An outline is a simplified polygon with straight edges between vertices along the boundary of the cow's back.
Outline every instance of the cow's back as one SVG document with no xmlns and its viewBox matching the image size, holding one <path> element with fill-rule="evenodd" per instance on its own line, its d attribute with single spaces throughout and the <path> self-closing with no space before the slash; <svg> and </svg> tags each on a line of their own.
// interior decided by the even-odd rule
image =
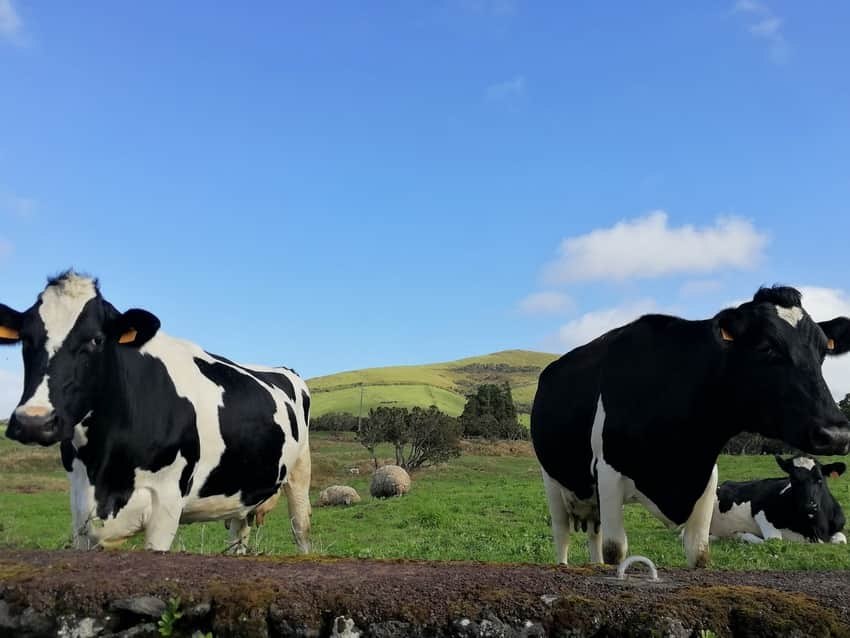
<svg viewBox="0 0 850 638">
<path fill-rule="evenodd" d="M 308 427 L 310 396 L 304 381 L 292 370 L 242 364 L 208 353 L 195 344 L 159 333 L 145 348 L 144 352 L 161 360 L 167 369 L 179 395 L 188 399 L 194 410 L 194 422 L 186 426 L 196 429 L 200 448 L 196 466 L 192 470 L 192 483 L 184 503 L 184 520 L 189 521 L 220 517 L 241 516 L 275 494 L 308 442 Z"/>
<path fill-rule="evenodd" d="M 782 509 L 782 493 L 788 486 L 789 480 L 781 478 L 772 478 L 746 481 L 726 481 L 718 487 L 710 529 L 712 535 L 720 537 L 732 537 L 738 534 L 752 534 L 760 537 L 762 532 L 755 520 L 755 515 L 760 512 L 772 520 L 776 520 L 776 512 Z"/>
</svg>

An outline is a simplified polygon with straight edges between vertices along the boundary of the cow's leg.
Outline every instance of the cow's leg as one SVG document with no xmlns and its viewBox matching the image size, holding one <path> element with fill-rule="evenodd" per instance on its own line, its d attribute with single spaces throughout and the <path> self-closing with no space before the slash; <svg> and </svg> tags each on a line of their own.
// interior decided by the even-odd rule
<svg viewBox="0 0 850 638">
<path fill-rule="evenodd" d="M 309 553 L 311 549 L 310 536 L 310 526 L 311 506 L 309 498 L 309 492 L 311 476 L 311 461 L 309 445 L 308 441 L 304 441 L 302 451 L 290 470 L 287 474 L 287 480 L 283 487 L 287 498 L 291 524 L 296 544 L 302 553 Z"/>
<path fill-rule="evenodd" d="M 95 545 L 89 535 L 89 528 L 91 520 L 95 517 L 96 507 L 94 496 L 94 487 L 90 484 L 85 466 L 79 459 L 73 459 L 72 470 L 68 475 L 71 485 L 70 496 L 72 535 L 72 542 L 74 549 L 86 550 L 91 548 Z"/>
<path fill-rule="evenodd" d="M 772 524 L 768 521 L 763 511 L 759 511 L 754 517 L 754 519 L 761 532 L 761 534 L 764 540 L 782 540 L 782 533 Z"/>
<path fill-rule="evenodd" d="M 602 542 L 602 556 L 605 563 L 612 564 L 619 564 L 626 558 L 628 550 L 628 542 L 624 526 L 624 513 L 623 509 L 625 492 L 624 480 L 621 474 L 612 468 L 604 461 L 600 461 L 597 465 L 597 485 L 599 500 Z"/>
<path fill-rule="evenodd" d="M 568 564 L 569 555 L 570 535 L 572 527 L 572 522 L 564 498 L 562 486 L 553 479 L 543 470 L 543 479 L 550 513 L 556 560 L 560 564 Z"/>
<path fill-rule="evenodd" d="M 145 528 L 145 548 L 154 551 L 169 551 L 178 530 L 182 511 L 183 497 L 177 482 L 169 482 L 160 486 L 155 492 L 152 513 Z"/>
<path fill-rule="evenodd" d="M 233 518 L 228 520 L 227 525 L 229 532 L 229 542 L 227 551 L 239 555 L 246 555 L 248 548 L 248 541 L 250 533 L 250 526 L 248 520 L 244 518 Z"/>
<path fill-rule="evenodd" d="M 588 544 L 590 559 L 591 563 L 599 564 L 603 563 L 602 538 L 601 531 L 598 524 L 591 522 L 588 528 Z"/>
<path fill-rule="evenodd" d="M 763 544 L 765 540 L 751 533 L 737 533 L 736 538 L 741 541 L 752 544 Z"/>
<path fill-rule="evenodd" d="M 149 534 L 154 511 L 152 494 L 149 489 L 136 489 L 131 495 L 126 504 L 114 515 L 106 519 L 92 518 L 89 523 L 88 530 L 89 537 L 93 543 L 105 547 L 111 547 L 119 545 L 129 538 L 142 530 L 146 530 L 146 541 Z"/>
<path fill-rule="evenodd" d="M 706 567 L 709 559 L 709 532 L 715 503 L 718 478 L 718 472 L 716 464 L 713 468 L 707 485 L 703 493 L 697 501 L 690 516 L 685 524 L 684 533 L 684 545 L 687 562 L 690 567 Z"/>
</svg>

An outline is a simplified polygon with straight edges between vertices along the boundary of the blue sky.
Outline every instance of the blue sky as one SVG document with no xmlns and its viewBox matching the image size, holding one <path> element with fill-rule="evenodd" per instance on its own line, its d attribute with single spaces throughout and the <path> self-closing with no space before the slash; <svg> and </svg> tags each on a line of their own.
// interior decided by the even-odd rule
<svg viewBox="0 0 850 638">
<path fill-rule="evenodd" d="M 159 315 L 166 331 L 238 360 L 293 366 L 306 376 L 370 366 L 438 361 L 510 348 L 559 351 L 648 309 L 702 318 L 776 280 L 806 287 L 813 315 L 850 314 L 847 249 L 850 226 L 850 43 L 846 36 L 850 4 L 744 0 L 710 3 L 565 3 L 512 0 L 447 0 L 347 3 L 259 3 L 221 9 L 199 2 L 123 4 L 0 0 L 0 301 L 22 309 L 33 302 L 47 275 L 71 266 L 99 275 L 105 296 L 119 307 L 141 306 Z M 19 352 L 0 350 L 0 408 L 8 409 L 19 391 Z M 828 369 L 834 392 L 850 392 L 850 364 Z"/>
</svg>

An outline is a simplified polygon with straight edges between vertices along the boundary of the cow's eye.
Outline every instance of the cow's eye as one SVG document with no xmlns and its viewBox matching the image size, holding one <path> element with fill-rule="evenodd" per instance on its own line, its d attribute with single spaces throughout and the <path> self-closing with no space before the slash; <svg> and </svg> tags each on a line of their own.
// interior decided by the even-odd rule
<svg viewBox="0 0 850 638">
<path fill-rule="evenodd" d="M 97 335 L 89 340 L 86 344 L 87 349 L 91 350 L 91 351 L 99 349 L 102 346 L 104 339 L 102 335 Z"/>
<path fill-rule="evenodd" d="M 763 357 L 771 361 L 778 361 L 787 358 L 787 357 L 782 351 L 778 349 L 770 342 L 764 342 L 756 346 L 756 351 Z"/>
<path fill-rule="evenodd" d="M 777 353 L 770 343 L 767 342 L 763 342 L 756 347 L 757 352 L 763 355 L 768 356 L 775 356 Z"/>
</svg>

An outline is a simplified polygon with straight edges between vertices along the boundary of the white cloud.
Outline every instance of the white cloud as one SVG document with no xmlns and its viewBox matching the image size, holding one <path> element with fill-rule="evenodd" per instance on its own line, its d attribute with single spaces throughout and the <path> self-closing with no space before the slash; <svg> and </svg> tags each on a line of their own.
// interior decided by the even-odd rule
<svg viewBox="0 0 850 638">
<path fill-rule="evenodd" d="M 519 310 L 525 314 L 533 315 L 550 314 L 560 313 L 570 309 L 573 305 L 573 301 L 567 294 L 554 291 L 541 291 L 543 292 L 532 293 L 519 302 Z"/>
<path fill-rule="evenodd" d="M 653 299 L 643 299 L 634 302 L 614 307 L 589 312 L 561 326 L 558 333 L 558 339 L 561 345 L 567 348 L 572 348 L 587 343 L 592 340 L 610 330 L 628 323 L 646 314 L 659 312 L 658 306 Z"/>
<path fill-rule="evenodd" d="M 23 387 L 23 376 L 18 372 L 13 372 L 8 370 L 0 369 L 0 420 L 6 420 L 11 414 L 20 399 Z"/>
<path fill-rule="evenodd" d="M 503 100 L 521 96 L 525 93 L 526 83 L 524 76 L 518 75 L 503 82 L 493 84 L 487 87 L 486 93 L 489 100 Z"/>
<path fill-rule="evenodd" d="M 770 38 L 774 37 L 780 33 L 782 22 L 779 18 L 773 16 L 765 18 L 749 27 L 750 32 L 757 37 Z"/>
<path fill-rule="evenodd" d="M 22 35 L 23 25 L 11 0 L 0 0 L 0 39 L 15 44 L 20 44 L 22 41 Z"/>
<path fill-rule="evenodd" d="M 756 0 L 738 0 L 733 9 L 733 13 L 746 15 L 749 21 L 748 29 L 752 36 L 767 43 L 770 56 L 774 62 L 781 63 L 787 60 L 789 53 L 789 49 L 782 30 L 783 20 L 775 14 L 769 6 Z"/>
<path fill-rule="evenodd" d="M 743 269 L 755 267 L 762 258 L 769 237 L 759 231 L 748 221 L 733 217 L 719 217 L 712 226 L 699 228 L 689 225 L 673 228 L 668 226 L 668 215 L 660 210 L 634 220 L 620 222 L 610 228 L 597 229 L 587 234 L 563 240 L 559 248 L 560 257 L 544 269 L 546 280 L 555 283 L 601 280 L 623 281 L 635 278 L 649 278 L 675 274 L 712 272 L 724 269 Z"/>
<path fill-rule="evenodd" d="M 0 208 L 4 211 L 12 214 L 18 217 L 25 218 L 31 217 L 36 211 L 38 207 L 38 201 L 33 198 L 7 194 L 0 196 Z"/>
<path fill-rule="evenodd" d="M 680 289 L 680 295 L 686 297 L 691 297 L 704 295 L 722 290 L 723 285 L 721 281 L 713 279 L 701 279 L 688 281 L 683 284 Z"/>
</svg>

